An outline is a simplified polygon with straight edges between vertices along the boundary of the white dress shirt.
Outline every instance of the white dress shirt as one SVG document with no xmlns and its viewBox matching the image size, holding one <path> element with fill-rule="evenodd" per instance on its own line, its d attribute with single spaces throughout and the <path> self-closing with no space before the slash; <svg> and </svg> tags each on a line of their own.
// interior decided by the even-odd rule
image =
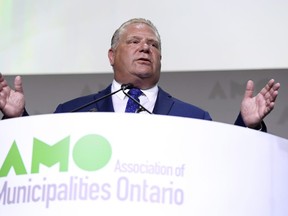
<svg viewBox="0 0 288 216">
<path fill-rule="evenodd" d="M 140 103 L 140 104 L 152 113 L 152 112 L 154 108 L 157 97 L 158 91 L 158 87 L 157 85 L 149 89 L 144 90 L 140 90 L 144 93 L 139 97 Z M 116 112 L 125 112 L 126 105 L 128 101 L 129 97 L 128 97 L 121 91 L 119 91 L 119 92 L 113 95 L 112 96 L 112 100 L 115 113 Z M 117 82 L 114 80 L 113 80 L 111 88 L 111 92 L 113 92 L 119 90 L 121 87 L 121 85 Z M 129 89 L 128 89 L 124 91 L 128 93 Z M 143 113 L 147 113 L 148 112 L 142 111 L 141 114 Z"/>
</svg>

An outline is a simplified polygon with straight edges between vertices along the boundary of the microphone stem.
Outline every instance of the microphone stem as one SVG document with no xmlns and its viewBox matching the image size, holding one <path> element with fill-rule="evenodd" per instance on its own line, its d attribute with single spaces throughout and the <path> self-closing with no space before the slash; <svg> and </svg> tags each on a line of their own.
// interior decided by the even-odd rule
<svg viewBox="0 0 288 216">
<path fill-rule="evenodd" d="M 115 94 L 120 91 L 124 89 L 120 88 L 121 89 L 116 90 L 118 91 L 112 92 L 109 94 L 103 96 L 86 104 L 84 104 L 84 105 L 73 110 L 70 112 L 76 112 L 88 106 L 98 102 L 99 101 L 100 101 L 114 94 Z"/>
<path fill-rule="evenodd" d="M 152 114 L 150 111 L 143 106 L 134 98 L 124 91 L 124 89 L 122 89 L 123 93 L 128 97 L 131 99 L 142 108 L 142 109 L 150 114 Z"/>
</svg>

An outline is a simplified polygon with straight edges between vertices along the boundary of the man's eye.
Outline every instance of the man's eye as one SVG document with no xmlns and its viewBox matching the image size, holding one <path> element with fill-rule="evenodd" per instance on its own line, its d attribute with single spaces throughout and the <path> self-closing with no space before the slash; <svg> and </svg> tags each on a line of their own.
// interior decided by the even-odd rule
<svg viewBox="0 0 288 216">
<path fill-rule="evenodd" d="M 153 43 L 152 46 L 158 49 L 159 48 L 159 44 L 157 43 Z"/>
<path fill-rule="evenodd" d="M 138 44 L 139 42 L 139 40 L 131 40 L 129 41 L 128 42 L 128 43 L 133 44 Z"/>
<path fill-rule="evenodd" d="M 155 43 L 150 44 L 157 49 L 159 49 L 160 45 L 159 47 L 159 43 L 155 42 Z"/>
</svg>

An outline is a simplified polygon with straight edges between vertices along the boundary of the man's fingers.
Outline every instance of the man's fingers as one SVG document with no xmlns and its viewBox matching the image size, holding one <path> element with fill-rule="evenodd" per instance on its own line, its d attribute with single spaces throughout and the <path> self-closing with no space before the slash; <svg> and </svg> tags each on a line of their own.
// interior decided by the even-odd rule
<svg viewBox="0 0 288 216">
<path fill-rule="evenodd" d="M 280 89 L 280 83 L 276 83 L 277 84 L 274 84 L 273 88 L 276 92 L 277 91 Z"/>
<path fill-rule="evenodd" d="M 254 87 L 254 82 L 252 80 L 248 80 L 247 84 L 246 85 L 246 90 L 244 96 L 246 98 L 251 98 L 253 97 Z"/>
<path fill-rule="evenodd" d="M 263 96 L 264 96 L 266 100 L 275 101 L 278 95 L 278 91 L 280 87 L 280 83 L 275 83 L 275 82 L 272 78 L 267 84 L 263 90 L 261 92 Z"/>
<path fill-rule="evenodd" d="M 22 80 L 21 76 L 16 76 L 14 82 L 15 91 L 23 93 Z"/>
</svg>

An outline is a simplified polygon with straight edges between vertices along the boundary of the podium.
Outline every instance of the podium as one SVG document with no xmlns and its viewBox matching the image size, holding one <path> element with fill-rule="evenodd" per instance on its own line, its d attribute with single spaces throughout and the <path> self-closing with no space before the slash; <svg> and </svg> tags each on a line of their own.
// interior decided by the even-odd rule
<svg viewBox="0 0 288 216">
<path fill-rule="evenodd" d="M 102 113 L 69 113 L 32 116 L 5 120 L 0 121 L 0 211 L 1 215 L 57 216 L 64 215 L 74 216 L 79 215 L 118 215 L 133 216 L 137 215 L 196 216 L 283 216 L 288 216 L 288 140 L 280 137 L 246 128 L 215 122 L 178 117 L 138 114 Z"/>
</svg>

